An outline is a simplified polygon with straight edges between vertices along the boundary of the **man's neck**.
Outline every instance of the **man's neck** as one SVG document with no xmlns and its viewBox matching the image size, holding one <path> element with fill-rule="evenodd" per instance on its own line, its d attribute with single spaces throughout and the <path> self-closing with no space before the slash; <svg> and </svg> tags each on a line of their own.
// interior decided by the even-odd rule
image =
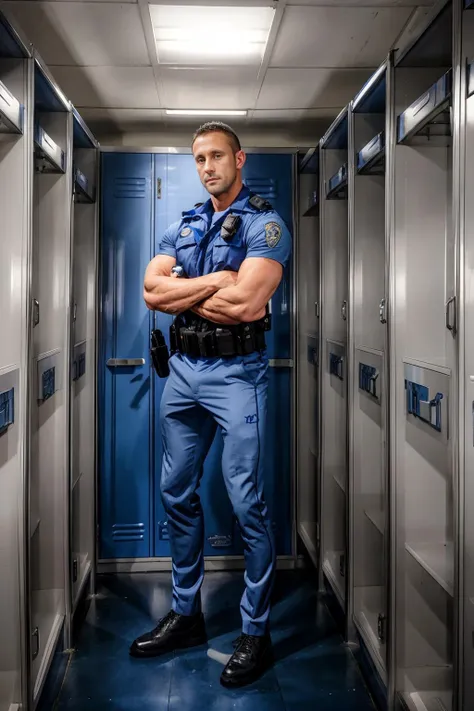
<svg viewBox="0 0 474 711">
<path fill-rule="evenodd" d="M 243 186 L 242 180 L 238 179 L 231 187 L 228 192 L 224 193 L 217 197 L 211 195 L 211 199 L 213 207 L 215 212 L 222 212 L 226 210 L 236 199 L 241 191 Z"/>
</svg>

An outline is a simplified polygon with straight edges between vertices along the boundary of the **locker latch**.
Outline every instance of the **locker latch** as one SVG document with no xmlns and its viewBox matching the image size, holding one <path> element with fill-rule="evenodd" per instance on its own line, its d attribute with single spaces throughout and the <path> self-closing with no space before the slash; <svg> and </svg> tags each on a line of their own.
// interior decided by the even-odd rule
<svg viewBox="0 0 474 711">
<path fill-rule="evenodd" d="M 378 623 L 377 627 L 378 631 L 378 637 L 381 643 L 384 644 L 386 640 L 386 625 L 387 619 L 386 615 L 385 615 L 381 613 L 378 616 Z"/>
<path fill-rule="evenodd" d="M 78 578 L 78 560 L 76 559 L 74 559 L 73 564 L 73 582 L 76 582 Z"/>
<path fill-rule="evenodd" d="M 161 199 L 162 195 L 162 180 L 161 178 L 157 178 L 156 183 L 156 195 L 157 199 Z"/>
<path fill-rule="evenodd" d="M 10 389 L 10 390 L 0 394 L 0 435 L 4 434 L 7 431 L 8 427 L 14 423 L 14 388 Z"/>
<path fill-rule="evenodd" d="M 341 577 L 345 577 L 345 555 L 344 553 L 340 555 L 339 560 L 339 569 L 340 575 Z"/>
<path fill-rule="evenodd" d="M 429 391 L 428 387 L 406 380 L 405 385 L 407 392 L 407 409 L 408 413 L 413 415 L 428 424 L 440 433 L 442 431 L 441 410 L 442 393 L 437 393 L 433 399 L 429 399 Z"/>
<path fill-rule="evenodd" d="M 372 366 L 363 363 L 359 363 L 359 388 L 365 392 L 378 399 L 377 386 L 377 382 L 379 374 L 376 368 Z"/>
<path fill-rule="evenodd" d="M 343 357 L 337 355 L 333 353 L 330 353 L 330 374 L 335 376 L 342 380 L 343 380 Z"/>
<path fill-rule="evenodd" d="M 32 645 L 32 660 L 36 659 L 39 653 L 40 646 L 39 633 L 39 629 L 40 628 L 36 627 L 33 632 L 32 635 L 32 643 L 34 642 L 34 646 Z"/>
</svg>

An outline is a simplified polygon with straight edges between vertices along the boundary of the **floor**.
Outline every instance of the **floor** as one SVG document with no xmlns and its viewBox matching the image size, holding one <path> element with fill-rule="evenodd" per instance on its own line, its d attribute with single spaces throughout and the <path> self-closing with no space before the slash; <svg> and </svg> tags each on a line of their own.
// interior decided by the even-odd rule
<svg viewBox="0 0 474 711">
<path fill-rule="evenodd" d="M 219 679 L 226 658 L 232 651 L 232 641 L 240 632 L 239 602 L 243 586 L 242 573 L 207 573 L 202 596 L 209 639 L 208 648 L 202 647 L 152 660 L 136 660 L 128 656 L 128 645 L 135 637 L 152 628 L 156 620 L 168 612 L 171 596 L 170 573 L 111 576 L 101 576 L 98 596 L 93 599 L 84 624 L 81 628 L 59 697 L 52 711 L 231 711 L 310 711 L 374 711 L 374 707 L 352 654 L 345 646 L 325 605 L 317 596 L 314 576 L 304 571 L 288 571 L 278 573 L 272 616 L 272 635 L 277 663 L 258 682 L 244 689 L 229 691 L 220 686 Z"/>
</svg>

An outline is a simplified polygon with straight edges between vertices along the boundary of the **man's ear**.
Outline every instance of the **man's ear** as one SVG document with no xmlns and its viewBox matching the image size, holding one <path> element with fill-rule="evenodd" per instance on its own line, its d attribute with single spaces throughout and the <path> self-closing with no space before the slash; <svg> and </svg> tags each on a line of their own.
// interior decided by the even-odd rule
<svg viewBox="0 0 474 711">
<path fill-rule="evenodd" d="M 237 169 L 241 169 L 244 165 L 246 161 L 246 155 L 242 149 L 235 154 L 236 160 L 236 167 Z"/>
</svg>

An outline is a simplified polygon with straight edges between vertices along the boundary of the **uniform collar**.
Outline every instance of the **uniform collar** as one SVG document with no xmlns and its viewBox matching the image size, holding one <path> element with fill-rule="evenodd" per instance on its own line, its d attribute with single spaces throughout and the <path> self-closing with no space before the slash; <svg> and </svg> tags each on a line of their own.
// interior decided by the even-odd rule
<svg viewBox="0 0 474 711">
<path fill-rule="evenodd" d="M 232 204 L 224 211 L 223 215 L 226 214 L 230 211 L 235 212 L 252 212 L 252 210 L 249 206 L 248 203 L 251 193 L 247 186 L 243 185 L 241 190 Z M 213 215 L 214 209 L 210 198 L 200 206 L 184 212 L 182 214 L 182 218 L 187 218 L 202 215 Z"/>
</svg>

